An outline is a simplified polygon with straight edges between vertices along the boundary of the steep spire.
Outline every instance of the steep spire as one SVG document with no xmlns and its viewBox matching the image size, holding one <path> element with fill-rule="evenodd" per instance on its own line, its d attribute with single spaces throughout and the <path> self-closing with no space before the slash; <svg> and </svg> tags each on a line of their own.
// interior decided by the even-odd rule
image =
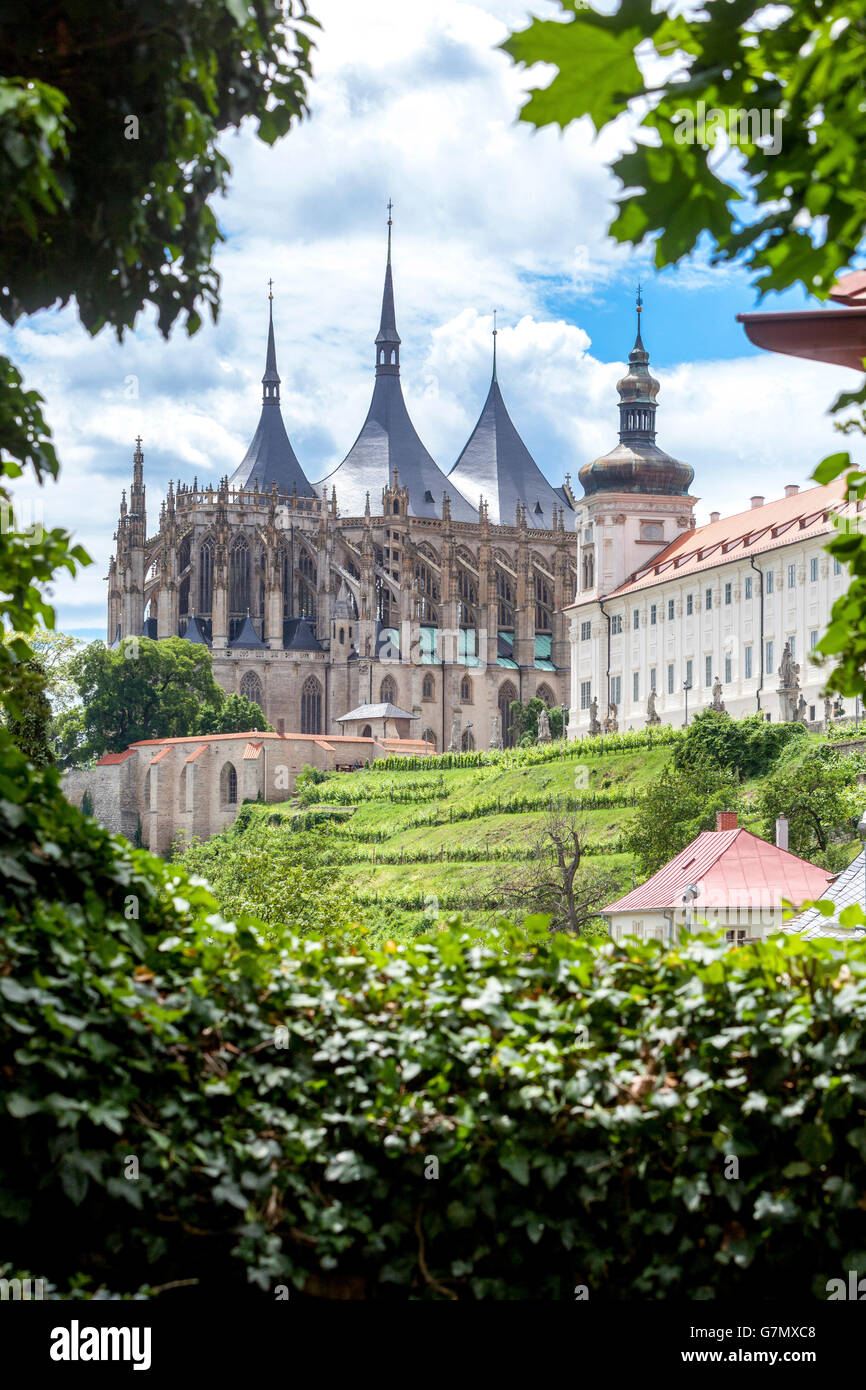
<svg viewBox="0 0 866 1390">
<path fill-rule="evenodd" d="M 298 461 L 288 437 L 282 417 L 280 403 L 280 378 L 277 371 L 273 316 L 273 281 L 269 280 L 269 323 L 265 373 L 262 379 L 263 387 L 262 408 L 258 427 L 244 458 L 227 483 L 233 489 L 256 490 L 267 493 L 275 484 L 280 496 L 287 496 L 294 491 L 301 496 L 310 497 L 315 495 Z"/>
<path fill-rule="evenodd" d="M 493 309 L 493 329 L 492 333 L 493 341 L 493 363 L 492 380 L 497 382 L 497 336 L 498 332 L 497 327 L 497 310 Z"/>
<path fill-rule="evenodd" d="M 641 285 L 638 281 L 636 303 L 637 325 L 635 348 L 643 350 L 643 345 L 641 337 L 641 316 L 643 305 L 641 293 Z"/>
<path fill-rule="evenodd" d="M 391 212 L 393 205 L 389 199 L 388 208 L 388 244 L 386 269 L 379 331 L 376 338 L 376 375 L 399 375 L 399 350 L 401 342 L 396 325 L 391 259 L 391 233 L 392 223 Z"/>
<path fill-rule="evenodd" d="M 280 405 L 280 378 L 277 370 L 273 318 L 273 295 L 272 290 L 273 280 L 269 278 L 269 325 L 265 373 L 262 379 L 263 387 L 263 404 L 270 402 Z"/>
</svg>

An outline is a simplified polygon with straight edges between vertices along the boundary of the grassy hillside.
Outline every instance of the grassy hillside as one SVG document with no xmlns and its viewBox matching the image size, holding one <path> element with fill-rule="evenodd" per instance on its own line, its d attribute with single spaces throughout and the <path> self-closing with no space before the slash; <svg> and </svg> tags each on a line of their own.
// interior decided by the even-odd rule
<svg viewBox="0 0 866 1390">
<path fill-rule="evenodd" d="M 503 882 L 528 869 L 552 811 L 572 812 L 584 826 L 587 873 L 596 865 L 612 871 L 621 892 L 643 879 L 632 856 L 623 851 L 623 834 L 648 784 L 661 774 L 679 741 L 679 734 L 652 746 L 628 746 L 630 738 L 488 755 L 448 756 L 405 766 L 395 759 L 360 772 L 330 775 L 322 782 L 304 787 L 294 801 L 279 806 L 247 803 L 229 832 L 187 852 L 188 865 L 210 879 L 228 911 L 246 910 L 281 922 L 303 899 L 315 897 L 333 926 L 359 920 L 376 940 L 405 939 L 424 929 L 438 913 L 459 909 L 472 921 L 491 922 L 502 908 Z M 749 807 L 763 784 L 759 780 L 744 783 L 740 823 L 757 832 L 761 823 Z M 815 747 L 822 740 L 810 735 L 800 748 Z M 299 906 L 296 921 L 304 927 Z"/>
</svg>

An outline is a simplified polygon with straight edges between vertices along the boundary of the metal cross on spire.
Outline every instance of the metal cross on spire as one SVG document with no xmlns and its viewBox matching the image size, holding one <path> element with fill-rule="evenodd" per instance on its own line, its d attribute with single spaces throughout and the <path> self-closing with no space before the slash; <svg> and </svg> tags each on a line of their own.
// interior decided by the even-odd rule
<svg viewBox="0 0 866 1390">
<path fill-rule="evenodd" d="M 268 282 L 269 288 L 269 300 L 273 301 L 273 296 L 272 289 L 274 281 L 270 278 Z"/>
<path fill-rule="evenodd" d="M 493 309 L 493 329 L 492 333 L 493 339 L 493 378 L 496 379 L 497 365 L 496 341 L 498 333 L 497 324 L 497 310 Z"/>
</svg>

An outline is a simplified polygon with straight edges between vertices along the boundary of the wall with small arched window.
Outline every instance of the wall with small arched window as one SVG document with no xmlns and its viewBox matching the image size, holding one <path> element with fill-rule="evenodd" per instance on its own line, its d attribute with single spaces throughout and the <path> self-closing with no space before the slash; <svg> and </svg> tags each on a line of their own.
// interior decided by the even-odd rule
<svg viewBox="0 0 866 1390">
<path fill-rule="evenodd" d="M 468 729 L 462 733 L 461 746 L 463 752 L 474 751 L 475 745 L 474 735 Z"/>
<path fill-rule="evenodd" d="M 396 704 L 397 700 L 397 692 L 396 683 L 392 676 L 387 676 L 381 681 L 379 698 L 381 703 L 391 703 Z"/>
<path fill-rule="evenodd" d="M 430 744 L 435 751 L 437 747 L 437 740 L 435 732 L 431 729 L 428 728 L 423 731 L 422 737 L 425 742 Z"/>
<path fill-rule="evenodd" d="M 256 673 L 251 671 L 245 673 L 240 682 L 240 694 L 263 708 L 263 690 L 261 681 Z"/>
<path fill-rule="evenodd" d="M 435 699 L 435 684 L 433 676 L 428 672 L 423 678 L 422 685 L 422 700 L 427 701 L 431 701 Z"/>
<path fill-rule="evenodd" d="M 461 680 L 460 685 L 460 702 L 463 704 L 471 704 L 473 696 L 472 691 L 472 683 L 468 675 L 464 675 Z"/>
<path fill-rule="evenodd" d="M 301 698 L 301 733 L 308 734 L 318 734 L 322 732 L 322 688 L 320 683 L 316 678 L 311 676 L 303 684 Z"/>
<path fill-rule="evenodd" d="M 238 779 L 236 770 L 232 762 L 226 762 L 221 770 L 220 777 L 220 804 L 223 808 L 236 806 L 238 799 Z"/>
</svg>

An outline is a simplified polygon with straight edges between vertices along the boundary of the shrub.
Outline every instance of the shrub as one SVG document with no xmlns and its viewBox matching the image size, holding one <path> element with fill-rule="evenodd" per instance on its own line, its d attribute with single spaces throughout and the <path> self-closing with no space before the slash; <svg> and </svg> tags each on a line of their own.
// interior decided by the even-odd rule
<svg viewBox="0 0 866 1390">
<path fill-rule="evenodd" d="M 588 1284 L 593 1297 L 804 1298 L 850 1268 L 864 1270 L 866 1145 L 866 946 L 784 940 L 731 950 L 703 936 L 668 949 L 660 943 L 591 945 L 547 932 L 545 919 L 483 937 L 455 921 L 405 947 L 322 942 L 262 933 L 248 918 L 226 923 L 206 889 L 178 868 L 131 849 L 45 791 L 53 774 L 8 777 L 0 771 L 0 845 L 8 889 L 2 905 L 0 1163 L 5 1260 L 64 1289 L 83 1278 L 122 1293 L 179 1279 L 198 1280 L 195 1292 L 225 1298 L 249 1281 L 264 1291 L 286 1282 L 307 1296 L 572 1299 L 575 1285 Z"/>
<path fill-rule="evenodd" d="M 732 768 L 744 779 L 764 775 L 772 766 L 783 750 L 792 743 L 808 738 L 808 732 L 801 723 L 771 723 L 757 713 L 736 720 L 724 713 L 710 709 L 697 714 L 674 752 L 673 762 L 678 771 L 685 771 L 705 762 L 724 768 Z"/>
</svg>

